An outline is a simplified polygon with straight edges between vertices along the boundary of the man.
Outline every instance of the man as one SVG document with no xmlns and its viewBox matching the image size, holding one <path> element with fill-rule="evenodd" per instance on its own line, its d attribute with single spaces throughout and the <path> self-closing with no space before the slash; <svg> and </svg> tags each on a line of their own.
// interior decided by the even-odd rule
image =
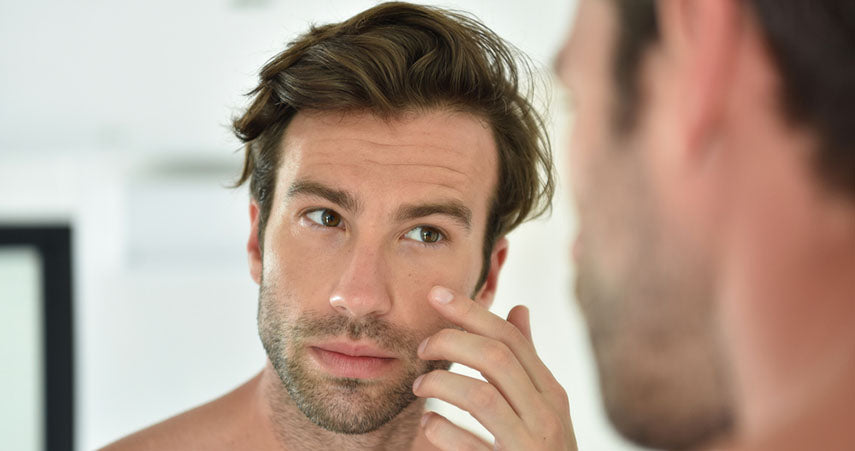
<svg viewBox="0 0 855 451">
<path fill-rule="evenodd" d="M 852 450 L 855 442 L 855 316 L 855 3 L 848 1 L 756 0 L 580 0 L 576 25 L 555 66 L 572 95 L 576 128 L 570 144 L 571 175 L 581 221 L 576 249 L 578 298 L 587 320 L 599 369 L 604 402 L 612 422 L 625 436 L 644 446 L 673 449 L 725 448 L 771 450 Z"/>
<path fill-rule="evenodd" d="M 239 183 L 249 182 L 251 231 L 247 247 L 251 277 L 259 286 L 259 333 L 269 361 L 258 376 L 225 396 L 117 442 L 109 449 L 298 449 L 315 450 L 488 448 L 486 442 L 437 415 L 423 412 L 425 396 L 443 399 L 472 412 L 506 449 L 528 449 L 545 444 L 573 443 L 565 392 L 539 360 L 532 346 L 525 307 L 514 308 L 506 321 L 488 312 L 509 246 L 503 235 L 548 207 L 553 190 L 551 159 L 540 119 L 520 90 L 514 54 L 500 38 L 471 18 L 438 9 L 391 2 L 372 8 L 342 23 L 313 27 L 265 65 L 247 111 L 233 122 L 237 136 L 246 143 L 245 164 Z M 482 371 L 487 383 L 446 371 L 453 360 Z"/>
</svg>

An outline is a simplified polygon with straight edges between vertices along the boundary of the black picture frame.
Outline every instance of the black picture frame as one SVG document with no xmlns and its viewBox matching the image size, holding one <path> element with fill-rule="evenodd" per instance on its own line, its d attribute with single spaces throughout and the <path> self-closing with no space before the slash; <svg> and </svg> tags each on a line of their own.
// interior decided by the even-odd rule
<svg viewBox="0 0 855 451">
<path fill-rule="evenodd" d="M 72 230 L 68 224 L 28 226 L 17 224 L 8 226 L 0 224 L 0 247 L 32 247 L 40 254 L 42 307 L 43 379 L 43 407 L 44 446 L 46 450 L 57 451 L 73 450 L 74 444 L 74 365 L 72 266 Z"/>
</svg>

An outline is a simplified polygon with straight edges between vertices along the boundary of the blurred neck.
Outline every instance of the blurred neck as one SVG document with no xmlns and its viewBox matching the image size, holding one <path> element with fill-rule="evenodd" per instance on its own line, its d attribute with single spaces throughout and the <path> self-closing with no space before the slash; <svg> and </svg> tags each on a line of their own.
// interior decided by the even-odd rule
<svg viewBox="0 0 855 451">
<path fill-rule="evenodd" d="M 855 402 L 855 200 L 831 192 L 822 185 L 812 160 L 814 144 L 807 136 L 759 127 L 751 131 L 741 144 L 742 173 L 735 176 L 736 194 L 722 259 L 722 325 L 733 367 L 738 413 L 737 440 L 741 443 L 763 443 L 764 449 L 824 449 L 835 449 L 835 443 L 855 443 L 855 421 L 848 411 Z"/>
</svg>

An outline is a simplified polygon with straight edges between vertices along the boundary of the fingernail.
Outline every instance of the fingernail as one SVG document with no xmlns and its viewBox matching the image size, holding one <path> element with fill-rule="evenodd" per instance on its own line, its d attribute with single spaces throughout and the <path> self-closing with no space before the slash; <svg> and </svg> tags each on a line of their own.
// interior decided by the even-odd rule
<svg viewBox="0 0 855 451">
<path fill-rule="evenodd" d="M 435 286 L 430 293 L 430 297 L 436 302 L 442 304 L 448 304 L 452 300 L 454 296 L 452 292 L 448 289 L 444 287 L 440 286 Z"/>
<path fill-rule="evenodd" d="M 430 415 L 430 413 L 427 413 L 423 414 L 420 420 L 420 427 L 424 428 L 425 425 Z"/>
<path fill-rule="evenodd" d="M 426 347 L 429 340 L 429 337 L 428 337 L 421 342 L 418 348 L 418 354 L 421 355 L 424 351 Z"/>
<path fill-rule="evenodd" d="M 414 393 L 418 388 L 422 381 L 424 377 L 424 375 L 421 375 L 414 381 L 413 385 L 413 389 Z"/>
</svg>

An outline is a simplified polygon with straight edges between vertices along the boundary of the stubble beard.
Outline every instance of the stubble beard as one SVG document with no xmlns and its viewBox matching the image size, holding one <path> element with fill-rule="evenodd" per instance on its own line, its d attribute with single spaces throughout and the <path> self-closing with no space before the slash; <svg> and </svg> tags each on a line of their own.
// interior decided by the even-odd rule
<svg viewBox="0 0 855 451">
<path fill-rule="evenodd" d="M 594 210 L 581 212 L 602 215 L 587 229 L 576 271 L 576 297 L 587 324 L 597 364 L 604 404 L 611 421 L 624 436 L 644 446 L 668 449 L 685 449 L 701 446 L 728 434 L 732 430 L 733 418 L 730 386 L 713 307 L 712 275 L 703 258 L 677 246 L 657 218 L 649 187 L 640 174 L 626 174 L 627 170 L 641 171 L 640 165 L 621 162 L 621 171 L 608 177 L 593 177 L 607 184 L 615 176 L 623 179 L 624 187 L 595 199 Z M 608 149 L 612 152 L 624 152 L 611 158 L 632 158 L 625 153 L 640 149 Z"/>
<path fill-rule="evenodd" d="M 419 375 L 438 369 L 448 369 L 452 363 L 447 361 L 424 361 L 417 357 L 416 350 L 422 338 L 412 332 L 403 330 L 373 316 L 355 321 L 343 315 L 315 315 L 309 314 L 294 318 L 287 306 L 293 299 L 277 299 L 276 289 L 262 282 L 259 297 L 259 311 L 258 315 L 259 333 L 265 350 L 271 363 L 288 394 L 298 409 L 314 424 L 328 431 L 344 434 L 365 434 L 376 430 L 391 421 L 418 398 L 412 392 L 412 384 Z M 375 381 L 352 378 L 340 378 L 317 374 L 311 370 L 308 360 L 306 340 L 347 336 L 350 340 L 369 339 L 401 358 L 402 374 L 392 380 Z"/>
</svg>

